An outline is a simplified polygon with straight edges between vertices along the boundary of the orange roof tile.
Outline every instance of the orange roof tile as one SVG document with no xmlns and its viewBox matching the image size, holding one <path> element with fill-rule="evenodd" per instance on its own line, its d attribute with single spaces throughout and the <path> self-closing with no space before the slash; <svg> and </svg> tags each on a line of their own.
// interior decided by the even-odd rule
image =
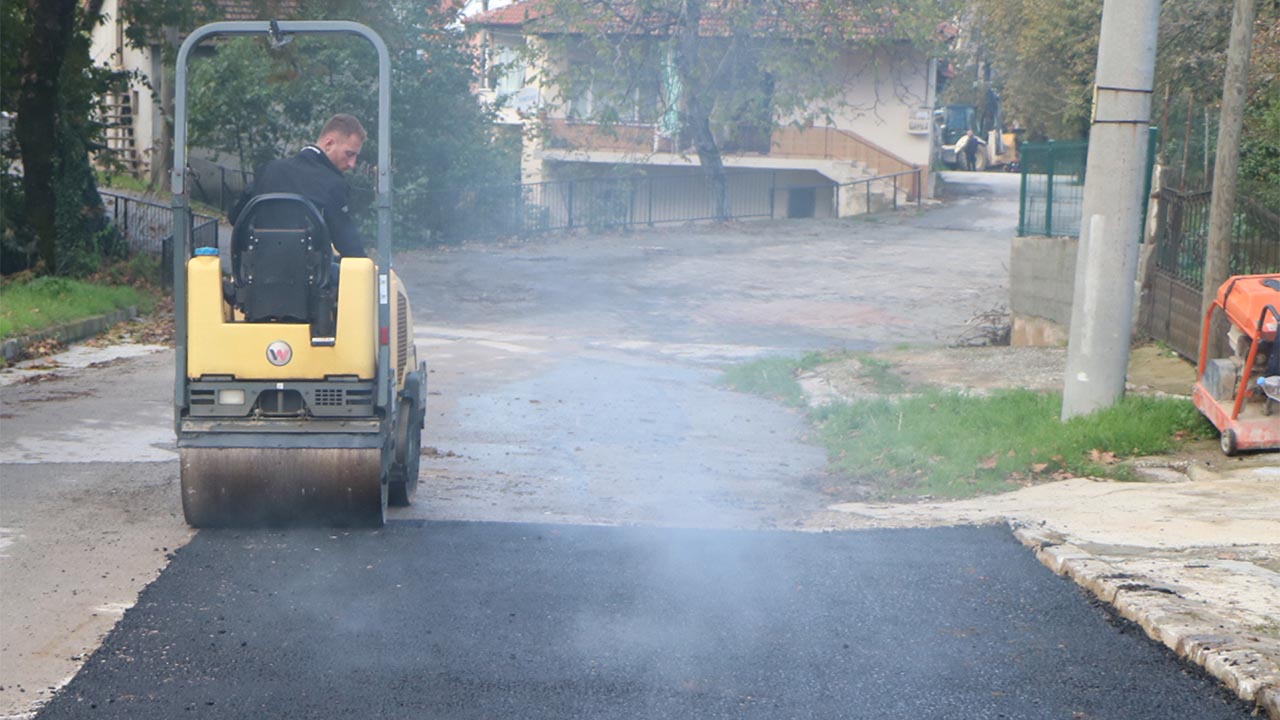
<svg viewBox="0 0 1280 720">
<path fill-rule="evenodd" d="M 529 0 L 524 2 L 518 2 L 478 14 L 466 20 L 468 24 L 491 26 L 521 26 L 527 21 L 536 19 L 549 12 L 538 0 Z"/>
</svg>

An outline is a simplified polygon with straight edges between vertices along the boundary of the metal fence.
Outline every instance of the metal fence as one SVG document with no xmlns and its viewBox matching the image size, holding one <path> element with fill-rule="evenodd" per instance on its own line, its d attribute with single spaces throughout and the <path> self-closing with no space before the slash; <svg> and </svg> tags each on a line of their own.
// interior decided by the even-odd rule
<svg viewBox="0 0 1280 720">
<path fill-rule="evenodd" d="M 713 185 L 700 174 L 572 179 L 523 184 L 432 191 L 396 195 L 397 227 L 419 234 L 418 241 L 451 242 L 489 237 L 518 236 L 561 230 L 619 228 L 722 219 L 729 220 L 799 217 L 831 217 L 897 207 L 904 202 L 920 203 L 921 170 L 912 170 L 843 184 L 779 185 L 776 174 L 755 172 L 729 173 L 726 181 L 726 215 L 719 215 Z"/>
<path fill-rule="evenodd" d="M 1021 167 L 1021 195 L 1018 235 L 1071 236 L 1078 235 L 1081 218 L 1088 144 L 1086 140 L 1021 144 L 1018 150 Z"/>
<path fill-rule="evenodd" d="M 227 215 L 241 193 L 253 182 L 254 172 L 230 168 L 202 158 L 191 158 L 188 164 L 188 174 L 191 199 L 218 209 L 223 216 Z"/>
<path fill-rule="evenodd" d="M 1021 189 L 1018 236 L 1036 235 L 1078 237 L 1083 213 L 1083 202 L 1088 150 L 1088 140 L 1050 141 L 1044 143 L 1027 143 L 1019 145 L 1019 158 L 1021 166 Z M 1140 217 L 1145 219 L 1159 133 L 1158 128 L 1150 127 L 1149 131 L 1143 199 Z"/>
<path fill-rule="evenodd" d="M 1191 360 L 1199 354 L 1203 313 L 1201 306 L 1205 255 L 1207 244 L 1211 198 L 1211 191 L 1184 192 L 1164 188 L 1158 195 L 1152 260 L 1153 270 L 1143 292 L 1141 318 L 1143 331 Z M 1249 199 L 1239 198 L 1233 219 L 1230 246 L 1230 275 L 1280 272 L 1280 217 Z"/>
<path fill-rule="evenodd" d="M 100 191 L 107 212 L 123 238 L 130 255 L 139 254 L 156 255 L 159 260 L 160 281 L 166 286 L 171 282 L 173 224 L 174 214 L 172 207 L 144 199 L 109 191 Z M 193 212 L 192 247 L 214 246 L 218 246 L 218 222 L 216 218 Z"/>
<path fill-rule="evenodd" d="M 1156 268 L 1178 281 L 1198 289 L 1203 286 L 1203 276 L 1208 235 L 1211 191 L 1185 193 L 1165 188 L 1160 193 L 1158 228 L 1154 260 Z M 1240 198 L 1233 218 L 1230 243 L 1230 275 L 1280 272 L 1280 216 L 1246 198 Z"/>
<path fill-rule="evenodd" d="M 923 177 L 920 168 L 840 184 L 832 182 L 812 185 L 780 184 L 777 172 L 729 171 L 726 178 L 727 214 L 720 218 L 711 184 L 701 173 L 666 175 L 642 173 L 623 177 L 594 177 L 526 183 L 395 193 L 393 209 L 397 241 L 406 245 L 528 235 L 561 230 L 618 228 L 721 219 L 732 220 L 814 217 L 825 218 L 897 208 L 907 202 L 921 203 Z M 193 165 L 192 198 L 227 212 L 254 177 L 252 173 L 200 160 L 198 169 Z M 369 203 L 368 192 L 353 188 L 353 204 Z"/>
</svg>

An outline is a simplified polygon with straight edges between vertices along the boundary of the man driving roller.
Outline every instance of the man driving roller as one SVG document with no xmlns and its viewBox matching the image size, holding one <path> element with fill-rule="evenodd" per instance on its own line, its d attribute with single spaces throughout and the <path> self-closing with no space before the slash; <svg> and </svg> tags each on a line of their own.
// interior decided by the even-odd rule
<svg viewBox="0 0 1280 720">
<path fill-rule="evenodd" d="M 348 211 L 350 187 L 343 173 L 354 169 L 368 133 L 353 115 L 339 113 L 327 121 L 314 144 L 308 145 L 292 157 L 272 161 L 265 166 L 228 214 L 233 225 L 244 206 L 255 196 L 268 193 L 291 193 L 301 195 L 314 204 L 323 216 L 334 247 L 342 257 L 365 257 L 362 240 Z"/>
</svg>

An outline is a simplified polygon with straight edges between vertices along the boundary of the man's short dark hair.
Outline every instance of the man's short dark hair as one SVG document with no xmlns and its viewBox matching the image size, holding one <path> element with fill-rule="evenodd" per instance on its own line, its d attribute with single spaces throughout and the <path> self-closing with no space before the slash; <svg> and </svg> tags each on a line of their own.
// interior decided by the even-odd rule
<svg viewBox="0 0 1280 720">
<path fill-rule="evenodd" d="M 356 134 L 362 142 L 367 141 L 367 133 L 358 119 L 349 114 L 339 113 L 331 117 L 326 123 L 319 134 L 320 139 L 334 132 L 346 138 Z"/>
</svg>

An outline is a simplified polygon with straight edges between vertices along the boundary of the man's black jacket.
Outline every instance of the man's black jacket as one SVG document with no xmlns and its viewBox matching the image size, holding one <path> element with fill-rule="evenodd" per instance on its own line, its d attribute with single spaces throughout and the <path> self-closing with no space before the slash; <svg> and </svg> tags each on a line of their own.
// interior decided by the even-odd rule
<svg viewBox="0 0 1280 720">
<path fill-rule="evenodd" d="M 349 185 L 341 173 L 320 148 L 309 144 L 293 157 L 271 161 L 257 175 L 251 186 L 246 189 L 228 215 L 234 225 L 244 205 L 256 195 L 270 193 L 292 193 L 301 195 L 309 200 L 322 212 L 332 243 L 342 257 L 364 257 L 365 253 L 359 234 L 348 213 Z"/>
</svg>

